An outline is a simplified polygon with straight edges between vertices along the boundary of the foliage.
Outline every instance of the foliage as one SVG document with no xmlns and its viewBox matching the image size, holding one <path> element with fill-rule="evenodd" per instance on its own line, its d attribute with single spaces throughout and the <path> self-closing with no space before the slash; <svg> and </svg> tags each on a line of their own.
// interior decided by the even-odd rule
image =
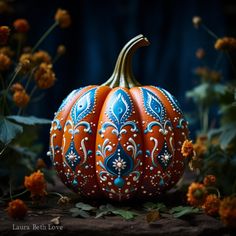
<svg viewBox="0 0 236 236">
<path fill-rule="evenodd" d="M 226 37 L 220 38 L 215 34 L 201 21 L 200 27 L 212 36 L 214 37 L 215 42 L 214 46 L 218 54 L 216 58 L 215 65 L 211 68 L 207 66 L 208 62 L 205 57 L 207 51 L 198 49 L 196 56 L 199 60 L 199 67 L 194 71 L 199 83 L 189 91 L 186 92 L 186 97 L 193 101 L 198 111 L 198 120 L 200 124 L 200 128 L 197 132 L 196 145 L 199 148 L 205 146 L 205 150 L 195 156 L 195 160 L 191 160 L 191 169 L 198 169 L 198 174 L 197 178 L 200 182 L 206 174 L 212 174 L 216 176 L 217 180 L 217 186 L 224 195 L 233 194 L 236 190 L 236 184 L 235 180 L 236 176 L 236 110 L 236 95 L 235 97 L 236 89 L 235 75 L 236 77 L 235 63 L 232 59 L 231 54 L 235 48 L 235 39 Z M 221 62 L 223 58 L 226 58 L 231 66 L 232 70 L 233 79 L 226 78 L 225 81 L 223 80 L 224 74 L 222 74 Z M 206 141 L 201 143 L 198 141 L 200 136 L 206 136 Z"/>
<path fill-rule="evenodd" d="M 15 187 L 22 186 L 24 176 L 28 175 L 37 169 L 37 159 L 38 159 L 43 147 L 38 138 L 41 125 L 48 125 L 51 121 L 47 119 L 34 116 L 29 109 L 31 104 L 35 106 L 46 89 L 48 89 L 54 85 L 56 78 L 55 72 L 53 70 L 53 66 L 58 59 L 65 53 L 65 47 L 60 44 L 53 57 L 46 51 L 39 48 L 48 35 L 57 27 L 65 28 L 69 26 L 71 22 L 70 16 L 66 10 L 58 9 L 55 15 L 54 21 L 52 25 L 33 46 L 27 44 L 27 37 L 30 30 L 30 23 L 25 19 L 16 19 L 11 26 L 0 26 L 0 120 L 0 178 L 1 186 L 3 193 L 11 185 L 13 192 Z M 49 170 L 44 169 L 45 176 L 49 182 L 53 183 L 52 176 L 55 174 Z"/>
</svg>

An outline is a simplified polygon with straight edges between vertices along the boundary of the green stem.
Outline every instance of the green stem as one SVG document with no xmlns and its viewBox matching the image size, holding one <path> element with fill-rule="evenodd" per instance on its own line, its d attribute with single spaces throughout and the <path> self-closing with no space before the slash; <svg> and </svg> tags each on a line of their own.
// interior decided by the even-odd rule
<svg viewBox="0 0 236 236">
<path fill-rule="evenodd" d="M 55 64 L 61 56 L 61 54 L 55 54 L 57 55 L 53 58 L 52 63 L 53 64 Z"/>
<path fill-rule="evenodd" d="M 35 51 L 39 46 L 46 38 L 56 27 L 58 24 L 57 20 L 56 22 L 55 20 L 54 24 L 51 25 L 51 26 L 42 36 L 37 42 L 34 47 L 33 46 L 32 52 L 36 52 Z"/>
<path fill-rule="evenodd" d="M 0 198 L 0 199 L 5 201 L 6 200 L 12 200 L 14 198 L 21 196 L 29 191 L 27 189 L 22 192 L 18 194 L 13 195 L 12 196 L 10 191 L 10 199 L 9 197 L 7 198 Z"/>
<path fill-rule="evenodd" d="M 25 90 L 27 91 L 27 89 L 33 77 L 33 75 L 35 71 L 37 68 L 38 67 L 34 67 L 31 71 L 25 86 Z"/>
<path fill-rule="evenodd" d="M 202 24 L 202 28 L 210 35 L 215 39 L 216 39 L 220 38 L 212 31 L 204 24 Z"/>
<path fill-rule="evenodd" d="M 236 69 L 233 62 L 231 57 L 228 51 L 226 51 L 226 54 L 232 69 L 235 77 L 236 77 Z"/>
<path fill-rule="evenodd" d="M 15 73 L 14 73 L 10 82 L 8 85 L 7 89 L 6 90 L 6 94 L 8 94 L 10 88 L 17 76 L 21 69 L 21 66 L 18 65 L 16 68 Z"/>
<path fill-rule="evenodd" d="M 215 63 L 213 69 L 216 70 L 217 68 L 218 67 L 223 55 L 223 52 L 220 52 L 218 55 Z"/>
<path fill-rule="evenodd" d="M 208 121 L 209 117 L 208 119 L 209 113 L 209 109 L 207 108 L 206 107 L 203 111 L 203 132 L 206 134 L 208 130 Z"/>
</svg>

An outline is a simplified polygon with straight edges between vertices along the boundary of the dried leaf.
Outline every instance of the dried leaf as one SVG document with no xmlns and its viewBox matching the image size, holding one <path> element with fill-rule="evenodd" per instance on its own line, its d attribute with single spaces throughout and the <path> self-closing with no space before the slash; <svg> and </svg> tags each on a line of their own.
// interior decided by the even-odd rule
<svg viewBox="0 0 236 236">
<path fill-rule="evenodd" d="M 151 211 L 146 215 L 146 220 L 149 224 L 150 223 L 154 222 L 160 219 L 160 215 L 159 211 L 155 210 Z"/>
<path fill-rule="evenodd" d="M 50 222 L 54 224 L 55 225 L 60 225 L 60 216 L 53 218 Z"/>
</svg>

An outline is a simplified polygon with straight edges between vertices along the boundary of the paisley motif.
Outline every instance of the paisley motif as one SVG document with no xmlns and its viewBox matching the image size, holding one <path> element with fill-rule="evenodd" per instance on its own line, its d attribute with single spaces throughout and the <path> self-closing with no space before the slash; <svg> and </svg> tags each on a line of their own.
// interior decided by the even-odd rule
<svg viewBox="0 0 236 236">
<path fill-rule="evenodd" d="M 140 90 L 142 90 L 144 105 L 145 108 L 148 114 L 161 122 L 162 122 L 165 116 L 165 109 L 162 104 L 158 97 L 150 91 L 147 89 L 143 88 Z"/>
<path fill-rule="evenodd" d="M 65 106 L 71 99 L 72 97 L 76 95 L 79 91 L 81 91 L 82 88 L 78 88 L 80 89 L 73 90 L 62 102 L 62 103 L 59 108 L 57 112 L 58 114 L 61 110 L 62 112 L 62 110 Z"/>
<path fill-rule="evenodd" d="M 122 89 L 118 89 L 113 95 L 110 100 L 111 101 L 109 105 L 108 118 L 119 127 L 120 125 L 124 124 L 126 120 L 130 117 L 132 109 L 132 106 L 131 101 L 129 97 L 126 92 L 125 93 Z"/>
<path fill-rule="evenodd" d="M 134 166 L 134 162 L 131 156 L 128 155 L 124 150 L 121 145 L 120 143 L 117 147 L 117 148 L 114 153 L 113 153 L 105 159 L 104 165 L 106 166 L 106 170 L 113 175 L 118 176 L 122 176 L 126 175 L 132 171 Z"/>
<path fill-rule="evenodd" d="M 77 101 L 73 106 L 71 110 L 71 115 L 74 125 L 91 113 L 94 107 L 95 99 L 95 94 L 96 88 L 93 88 L 87 92 L 77 100 Z"/>
</svg>

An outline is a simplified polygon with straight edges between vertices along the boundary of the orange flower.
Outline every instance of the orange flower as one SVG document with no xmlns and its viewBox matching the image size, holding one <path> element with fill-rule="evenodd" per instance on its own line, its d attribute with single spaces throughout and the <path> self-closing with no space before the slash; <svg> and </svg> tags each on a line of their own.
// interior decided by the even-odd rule
<svg viewBox="0 0 236 236">
<path fill-rule="evenodd" d="M 195 69 L 195 74 L 203 79 L 203 80 L 211 82 L 219 82 L 222 76 L 218 71 L 214 70 L 210 70 L 209 68 L 205 67 L 199 67 Z"/>
<path fill-rule="evenodd" d="M 0 56 L 0 71 L 3 71 L 8 70 L 12 63 L 11 59 L 6 55 L 5 55 L 1 53 Z"/>
<path fill-rule="evenodd" d="M 192 22 L 195 28 L 199 28 L 199 26 L 200 26 L 202 22 L 202 18 L 198 16 L 194 16 L 192 19 Z"/>
<path fill-rule="evenodd" d="M 10 47 L 4 46 L 6 47 L 1 47 L 0 50 L 0 55 L 2 53 L 3 54 L 9 57 L 9 58 L 13 57 L 15 53 L 14 54 L 14 50 L 13 52 Z"/>
<path fill-rule="evenodd" d="M 218 213 L 219 212 L 220 200 L 215 194 L 211 194 L 207 196 L 204 203 L 202 207 L 206 213 L 207 214 L 212 216 L 216 216 Z"/>
<path fill-rule="evenodd" d="M 19 90 L 14 92 L 13 96 L 13 100 L 16 106 L 20 107 L 21 108 L 26 107 L 28 104 L 30 100 L 30 97 L 29 96 L 24 89 L 23 90 Z"/>
<path fill-rule="evenodd" d="M 35 172 L 29 176 L 25 176 L 24 186 L 31 192 L 31 197 L 42 197 L 46 195 L 47 194 L 46 189 L 46 183 L 44 178 L 44 174 L 39 170 L 36 172 Z"/>
<path fill-rule="evenodd" d="M 57 49 L 57 53 L 58 55 L 62 55 L 66 53 L 66 47 L 63 45 L 59 45 Z"/>
<path fill-rule="evenodd" d="M 22 219 L 26 216 L 28 208 L 27 207 L 23 201 L 19 199 L 15 199 L 8 203 L 8 208 L 6 210 L 9 216 L 16 219 Z"/>
<path fill-rule="evenodd" d="M 211 186 L 215 185 L 216 181 L 216 177 L 213 175 L 209 175 L 205 176 L 205 177 L 203 181 L 203 184 L 206 186 Z"/>
<path fill-rule="evenodd" d="M 185 140 L 182 146 L 181 151 L 182 155 L 185 157 L 191 157 L 193 154 L 193 150 L 194 152 L 192 141 L 188 140 Z"/>
<path fill-rule="evenodd" d="M 11 90 L 13 93 L 17 91 L 23 91 L 24 90 L 23 86 L 19 83 L 15 83 L 11 86 Z"/>
<path fill-rule="evenodd" d="M 195 56 L 196 54 L 196 58 L 201 59 L 203 59 L 205 56 L 205 50 L 201 48 L 200 48 L 196 51 Z"/>
<path fill-rule="evenodd" d="M 28 32 L 28 31 L 30 27 L 28 21 L 25 19 L 18 19 L 14 21 L 13 24 L 13 25 L 15 29 L 18 33 L 24 33 Z"/>
<path fill-rule="evenodd" d="M 51 63 L 51 56 L 45 51 L 41 50 L 39 51 L 34 53 L 32 57 L 33 62 L 37 64 L 44 63 L 42 62 L 49 64 Z"/>
<path fill-rule="evenodd" d="M 38 87 L 42 89 L 46 89 L 52 87 L 54 84 L 56 79 L 55 74 L 52 69 L 52 65 L 51 64 L 41 63 L 38 69 L 36 70 L 35 75 L 35 80 Z"/>
<path fill-rule="evenodd" d="M 10 30 L 8 26 L 0 26 L 0 44 L 6 44 L 7 41 L 10 33 Z"/>
<path fill-rule="evenodd" d="M 232 197 L 227 197 L 222 200 L 220 204 L 219 213 L 221 219 L 224 224 L 229 227 L 236 228 L 236 197 L 230 196 Z"/>
<path fill-rule="evenodd" d="M 194 182 L 189 186 L 187 194 L 187 201 L 191 204 L 189 205 L 198 206 L 196 207 L 202 206 L 204 202 L 207 195 L 207 191 L 204 185 L 199 183 Z"/>
<path fill-rule="evenodd" d="M 62 9 L 59 8 L 56 13 L 54 19 L 55 17 L 55 21 L 58 22 L 59 26 L 62 28 L 66 28 L 70 26 L 71 22 L 71 18 L 69 14 L 66 10 Z"/>
<path fill-rule="evenodd" d="M 26 73 L 31 69 L 32 65 L 32 54 L 28 53 L 25 53 L 21 54 L 21 55 L 19 59 L 19 65 L 21 68 L 21 72 Z"/>
<path fill-rule="evenodd" d="M 225 37 L 217 39 L 217 41 L 216 41 L 214 46 L 216 50 L 224 50 L 222 51 L 231 50 L 235 50 L 236 48 L 236 38 L 230 37 Z"/>
<path fill-rule="evenodd" d="M 205 153 L 206 153 L 207 149 L 206 143 L 207 141 L 207 137 L 204 135 L 199 135 L 197 138 L 196 142 L 197 143 L 193 144 L 193 147 L 197 157 L 202 158 Z"/>
</svg>

